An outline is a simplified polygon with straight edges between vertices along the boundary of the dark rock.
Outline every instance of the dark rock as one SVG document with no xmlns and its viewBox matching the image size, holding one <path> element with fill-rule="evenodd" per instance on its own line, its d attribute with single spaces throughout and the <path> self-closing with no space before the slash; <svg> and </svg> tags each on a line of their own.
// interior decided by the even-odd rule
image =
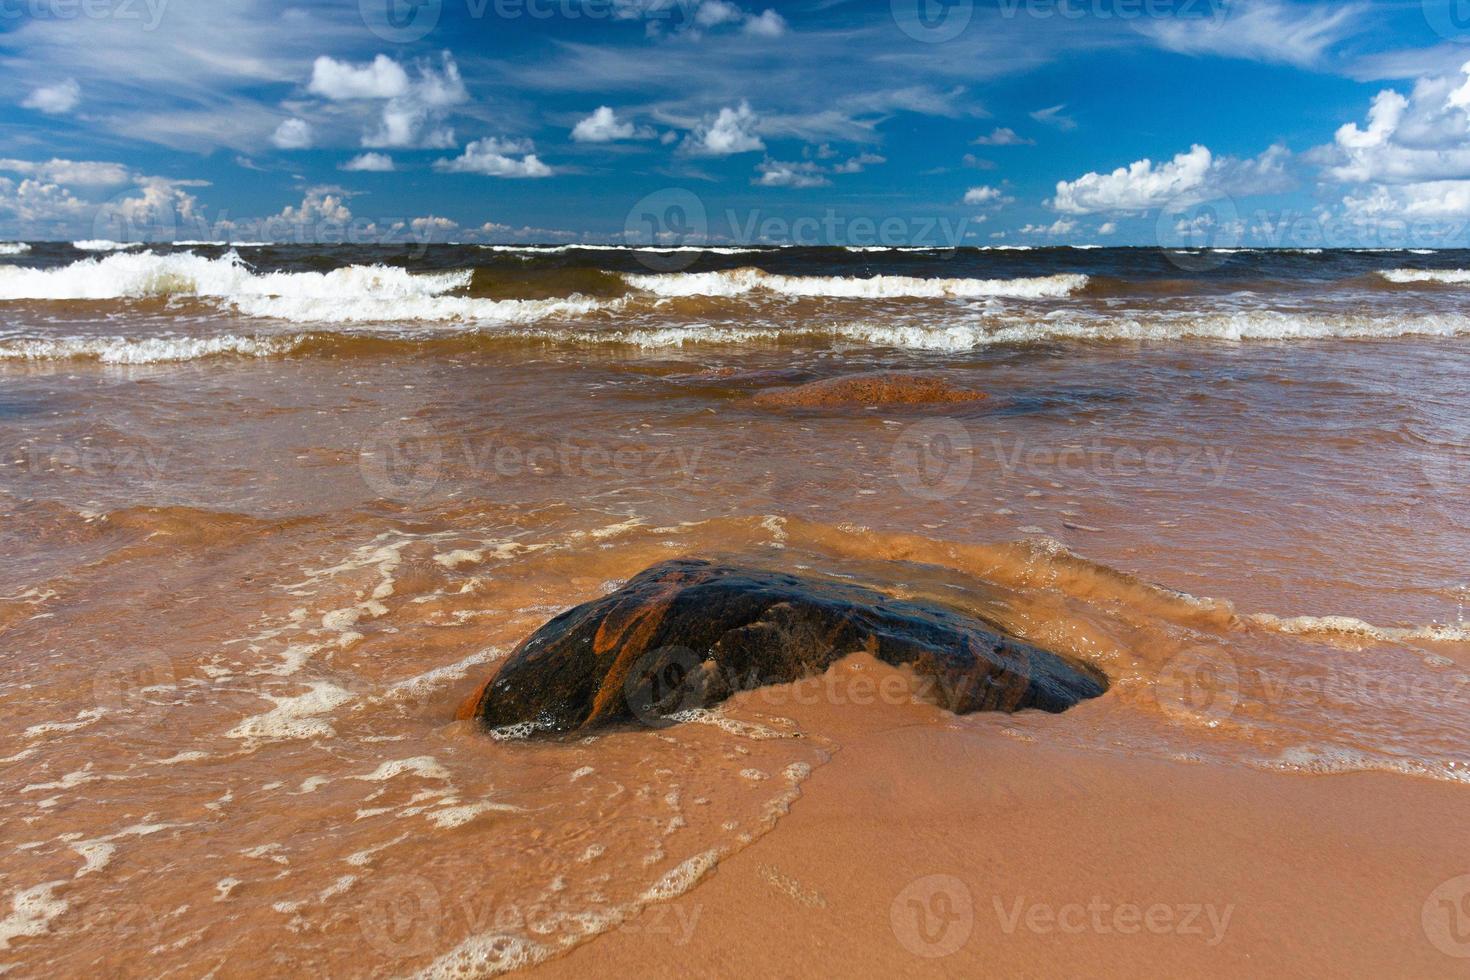
<svg viewBox="0 0 1470 980">
<path fill-rule="evenodd" d="M 789 387 L 767 388 L 753 396 L 754 404 L 770 408 L 821 408 L 847 406 L 888 405 L 909 405 L 939 403 L 962 403 L 983 400 L 988 396 L 982 391 L 957 386 L 944 375 L 919 372 L 875 371 L 840 376 Z"/>
<path fill-rule="evenodd" d="M 648 568 L 617 592 L 559 614 L 520 645 L 497 674 L 465 704 L 461 714 L 492 728 L 528 723 L 539 731 L 564 732 L 638 721 L 656 726 L 681 709 L 712 706 L 738 691 L 817 675 L 846 654 L 864 651 L 891 665 L 908 665 L 926 681 L 936 703 L 957 713 L 1034 708 L 1057 713 L 1107 690 L 1107 678 L 1092 666 L 1030 646 L 976 617 L 934 604 L 894 599 L 862 586 L 695 559 L 679 559 Z"/>
</svg>

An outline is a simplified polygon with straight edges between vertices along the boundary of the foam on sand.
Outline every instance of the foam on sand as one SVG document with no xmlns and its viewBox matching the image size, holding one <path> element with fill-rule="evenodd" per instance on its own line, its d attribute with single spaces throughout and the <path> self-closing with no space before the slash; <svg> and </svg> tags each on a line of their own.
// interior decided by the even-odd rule
<svg viewBox="0 0 1470 980">
<path fill-rule="evenodd" d="M 9 949 L 12 941 L 17 938 L 41 936 L 48 932 L 50 922 L 67 911 L 70 903 L 54 897 L 54 891 L 65 883 L 61 881 L 52 881 L 16 891 L 12 898 L 12 912 L 0 922 L 0 950 Z"/>
<path fill-rule="evenodd" d="M 260 695 L 275 703 L 275 708 L 264 714 L 247 718 L 226 733 L 227 737 L 245 740 L 249 743 L 273 740 L 287 740 L 332 736 L 336 732 L 323 716 L 354 698 L 351 693 L 329 682 L 319 681 L 310 684 L 308 692 L 292 697 L 279 697 L 267 694 Z"/>
</svg>

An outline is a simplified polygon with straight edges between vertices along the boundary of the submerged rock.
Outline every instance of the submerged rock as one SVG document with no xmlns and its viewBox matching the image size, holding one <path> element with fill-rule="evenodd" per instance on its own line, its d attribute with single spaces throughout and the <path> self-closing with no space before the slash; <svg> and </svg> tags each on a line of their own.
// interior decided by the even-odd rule
<svg viewBox="0 0 1470 980">
<path fill-rule="evenodd" d="M 944 375 L 916 372 L 877 371 L 840 376 L 790 387 L 770 388 L 758 392 L 752 399 L 757 405 L 776 408 L 814 408 L 856 405 L 896 405 L 971 402 L 986 399 L 984 392 L 956 386 Z"/>
<path fill-rule="evenodd" d="M 615 593 L 571 609 L 544 625 L 518 647 L 503 667 L 460 712 L 492 729 L 524 724 L 538 731 L 565 732 L 631 722 L 662 724 L 679 711 L 715 705 L 740 690 L 788 682 L 817 674 L 842 657 L 862 650 L 893 666 L 908 665 L 923 679 L 937 704 L 958 713 L 1035 708 L 1057 713 L 1107 690 L 1107 677 L 1090 665 L 1030 646 L 981 619 L 937 604 L 894 599 L 868 588 L 809 577 L 694 559 L 677 559 L 646 569 Z"/>
</svg>

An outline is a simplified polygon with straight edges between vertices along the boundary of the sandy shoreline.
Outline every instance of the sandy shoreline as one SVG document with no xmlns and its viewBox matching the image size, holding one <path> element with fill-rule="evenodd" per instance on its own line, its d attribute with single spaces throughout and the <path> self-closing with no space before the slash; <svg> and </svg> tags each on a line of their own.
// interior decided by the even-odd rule
<svg viewBox="0 0 1470 980">
<path fill-rule="evenodd" d="M 802 797 L 774 831 L 728 859 L 693 890 L 531 971 L 537 977 L 586 976 L 589 972 L 700 976 L 1134 975 L 1139 972 L 1199 975 L 1463 976 L 1470 953 L 1470 922 L 1439 903 L 1465 891 L 1439 887 L 1470 870 L 1470 820 L 1458 785 L 1376 772 L 1310 777 L 1061 748 L 949 724 L 927 706 L 879 706 L 866 709 L 823 708 L 802 718 L 832 734 L 843 747 L 803 785 Z"/>
</svg>

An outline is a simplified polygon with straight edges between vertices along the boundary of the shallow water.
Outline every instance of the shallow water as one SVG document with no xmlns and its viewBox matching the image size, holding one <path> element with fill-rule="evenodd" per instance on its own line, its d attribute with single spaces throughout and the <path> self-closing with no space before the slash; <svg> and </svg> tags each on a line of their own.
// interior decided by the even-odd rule
<svg viewBox="0 0 1470 980">
<path fill-rule="evenodd" d="M 1114 680 L 1110 693 L 1061 716 L 970 716 L 953 723 L 1061 744 L 1298 773 L 1378 768 L 1451 783 L 1470 780 L 1470 646 L 1464 630 L 1470 356 L 1460 333 L 1463 283 L 1377 274 L 1377 269 L 1470 267 L 1465 256 L 1355 253 L 1221 255 L 1200 271 L 1148 252 L 714 254 L 673 272 L 618 251 L 533 253 L 446 248 L 415 256 L 194 247 L 192 258 L 126 251 L 95 266 L 69 245 L 36 245 L 0 270 L 0 303 L 0 543 L 0 818 L 9 847 L 0 863 L 0 963 L 18 977 L 93 972 L 232 976 L 264 972 L 484 974 L 548 955 L 692 884 L 720 858 L 770 830 L 842 738 L 789 720 L 793 697 L 862 700 L 829 685 L 774 689 L 683 725 L 547 744 L 491 738 L 452 720 L 459 703 L 517 643 L 549 617 L 674 554 L 718 555 L 841 576 L 983 612 L 1035 643 L 1091 660 Z M 954 406 L 783 408 L 753 402 L 757 391 L 876 368 L 926 371 L 990 397 Z M 364 270 L 393 260 L 412 272 Z M 440 916 L 402 916 L 431 902 Z"/>
</svg>

